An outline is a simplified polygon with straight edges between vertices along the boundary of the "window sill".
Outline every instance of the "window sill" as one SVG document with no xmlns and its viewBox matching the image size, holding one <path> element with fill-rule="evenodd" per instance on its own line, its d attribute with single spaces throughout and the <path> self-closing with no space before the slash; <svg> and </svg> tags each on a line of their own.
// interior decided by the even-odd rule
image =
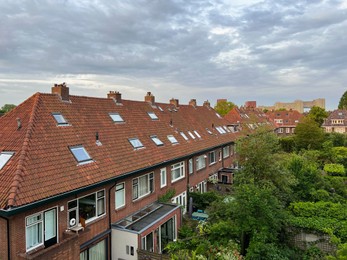
<svg viewBox="0 0 347 260">
<path fill-rule="evenodd" d="M 185 175 L 181 177 L 174 180 L 171 180 L 171 183 L 174 183 L 181 180 L 185 178 Z"/>
<path fill-rule="evenodd" d="M 121 206 L 120 206 L 117 208 L 115 208 L 115 211 L 120 211 L 126 208 L 126 204 L 125 204 Z"/>
<path fill-rule="evenodd" d="M 210 166 L 215 165 L 217 162 L 213 162 L 208 165 Z"/>
</svg>

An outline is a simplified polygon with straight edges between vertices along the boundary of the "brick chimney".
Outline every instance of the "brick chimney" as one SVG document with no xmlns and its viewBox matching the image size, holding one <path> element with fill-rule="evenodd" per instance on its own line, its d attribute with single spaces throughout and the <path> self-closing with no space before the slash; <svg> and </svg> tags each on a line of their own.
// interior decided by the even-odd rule
<svg viewBox="0 0 347 260">
<path fill-rule="evenodd" d="M 194 107 L 198 106 L 197 105 L 196 99 L 192 99 L 189 101 L 189 105 L 193 106 Z"/>
<path fill-rule="evenodd" d="M 170 104 L 174 105 L 175 107 L 179 107 L 179 100 L 177 99 L 172 98 L 170 101 Z"/>
<path fill-rule="evenodd" d="M 122 103 L 121 93 L 117 91 L 109 91 L 109 93 L 107 95 L 108 98 L 112 98 L 114 99 L 116 103 Z"/>
<path fill-rule="evenodd" d="M 61 84 L 54 84 L 54 85 L 51 90 L 52 92 L 52 94 L 58 94 L 64 102 L 65 101 L 69 101 L 69 89 L 66 85 L 65 82 Z"/>
<path fill-rule="evenodd" d="M 246 101 L 245 104 L 245 108 L 256 108 L 256 101 Z"/>
<path fill-rule="evenodd" d="M 151 105 L 155 105 L 155 96 L 152 95 L 151 92 L 147 92 L 147 95 L 145 97 L 145 102 L 147 102 L 151 104 Z"/>
<path fill-rule="evenodd" d="M 207 100 L 208 101 L 204 101 L 203 106 L 205 106 L 209 108 L 211 107 L 210 104 L 211 103 Z"/>
</svg>

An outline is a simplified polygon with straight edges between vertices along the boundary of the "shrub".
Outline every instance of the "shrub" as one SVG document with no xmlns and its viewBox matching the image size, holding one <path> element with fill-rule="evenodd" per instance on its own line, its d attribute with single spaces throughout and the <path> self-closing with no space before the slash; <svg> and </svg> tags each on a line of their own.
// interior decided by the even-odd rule
<svg viewBox="0 0 347 260">
<path fill-rule="evenodd" d="M 341 164 L 325 164 L 324 167 L 324 171 L 328 174 L 334 176 L 344 176 L 345 174 L 345 169 L 343 165 Z"/>
</svg>

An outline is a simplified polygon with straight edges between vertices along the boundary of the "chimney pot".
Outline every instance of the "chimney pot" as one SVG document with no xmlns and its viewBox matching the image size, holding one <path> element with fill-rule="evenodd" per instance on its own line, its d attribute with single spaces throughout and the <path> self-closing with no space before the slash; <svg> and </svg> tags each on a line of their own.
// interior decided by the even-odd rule
<svg viewBox="0 0 347 260">
<path fill-rule="evenodd" d="M 193 106 L 194 107 L 198 106 L 197 105 L 196 99 L 192 99 L 189 101 L 189 105 Z"/>
<path fill-rule="evenodd" d="M 151 105 L 155 105 L 155 97 L 150 93 L 152 92 L 147 92 L 147 95 L 145 97 L 145 102 L 147 102 L 151 104 Z"/>
<path fill-rule="evenodd" d="M 210 103 L 207 99 L 207 101 L 204 101 L 203 106 L 205 106 L 209 108 L 210 108 Z"/>
<path fill-rule="evenodd" d="M 69 101 L 69 89 L 64 81 L 62 84 L 54 84 L 54 85 L 51 90 L 52 92 L 52 94 L 56 94 L 60 95 L 61 99 L 64 101 Z"/>
<path fill-rule="evenodd" d="M 114 99 L 116 103 L 122 103 L 121 93 L 117 91 L 109 91 L 109 93 L 107 95 L 108 98 L 112 98 Z"/>
<path fill-rule="evenodd" d="M 179 100 L 177 99 L 172 98 L 170 101 L 170 104 L 174 105 L 175 107 L 179 107 Z"/>
</svg>

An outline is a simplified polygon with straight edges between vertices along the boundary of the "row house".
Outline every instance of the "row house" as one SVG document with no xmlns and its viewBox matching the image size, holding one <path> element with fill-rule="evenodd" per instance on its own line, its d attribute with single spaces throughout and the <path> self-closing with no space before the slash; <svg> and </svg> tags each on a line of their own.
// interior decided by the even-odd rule
<svg viewBox="0 0 347 260">
<path fill-rule="evenodd" d="M 296 127 L 300 120 L 303 116 L 304 115 L 295 110 L 276 110 L 278 111 L 272 110 L 274 111 L 269 111 L 266 113 L 269 119 L 275 126 L 276 127 L 275 132 L 280 136 L 284 136 L 294 134 L 295 130 Z"/>
<path fill-rule="evenodd" d="M 324 121 L 322 125 L 322 127 L 326 133 L 333 133 L 331 132 L 340 133 L 346 133 L 347 131 L 347 110 L 343 110 L 339 109 L 337 110 L 335 110 L 332 112 L 330 114 Z"/>
<path fill-rule="evenodd" d="M 139 249 L 161 254 L 169 242 L 176 240 L 182 217 L 186 210 L 189 191 L 205 192 L 208 179 L 220 179 L 219 171 L 230 168 L 233 163 L 233 146 L 238 133 L 234 133 L 227 127 L 228 122 L 217 114 L 206 101 L 201 107 L 192 99 L 188 105 L 181 105 L 177 99 L 171 99 L 169 103 L 157 103 L 152 93 L 147 93 L 143 101 L 124 100 L 119 92 L 112 91 L 104 98 L 71 95 L 65 83 L 53 86 L 51 94 L 36 93 L 14 109 L 0 118 L 0 259 L 137 259 Z M 170 194 L 169 200 L 163 201 Z"/>
</svg>

